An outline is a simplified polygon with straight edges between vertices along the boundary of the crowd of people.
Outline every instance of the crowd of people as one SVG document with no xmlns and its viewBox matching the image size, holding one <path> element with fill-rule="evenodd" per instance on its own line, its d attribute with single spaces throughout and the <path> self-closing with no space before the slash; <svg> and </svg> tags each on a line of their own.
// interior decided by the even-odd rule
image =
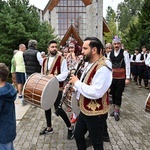
<svg viewBox="0 0 150 150">
<path fill-rule="evenodd" d="M 4 148 L 8 150 L 14 150 L 13 145 L 13 141 L 16 135 L 16 130 L 15 109 L 14 102 L 18 93 L 18 98 L 22 100 L 22 106 L 26 105 L 26 101 L 24 100 L 23 87 L 26 81 L 33 73 L 37 73 L 56 78 L 59 83 L 59 89 L 57 97 L 54 103 L 55 112 L 58 108 L 60 113 L 56 114 L 62 118 L 68 129 L 67 139 L 70 140 L 75 136 L 76 143 L 78 150 L 86 150 L 87 146 L 92 145 L 95 150 L 103 150 L 103 142 L 110 142 L 109 135 L 107 128 L 107 120 L 109 109 L 109 105 L 110 101 L 113 110 L 110 114 L 116 121 L 120 121 L 120 112 L 122 101 L 122 95 L 124 91 L 125 85 L 129 84 L 131 79 L 141 88 L 143 78 L 144 88 L 149 89 L 150 69 L 150 55 L 144 45 L 142 48 L 142 52 L 140 53 L 139 49 L 135 47 L 135 53 L 131 56 L 127 50 L 123 49 L 121 41 L 119 37 L 115 36 L 112 41 L 112 43 L 107 43 L 104 48 L 99 38 L 93 37 L 88 37 L 84 39 L 82 49 L 75 40 L 69 41 L 59 52 L 57 41 L 53 40 L 49 41 L 47 48 L 47 53 L 38 51 L 37 44 L 39 43 L 35 40 L 29 40 L 27 50 L 25 44 L 20 44 L 18 50 L 14 50 L 11 62 L 12 85 L 6 82 L 9 74 L 9 70 L 5 64 L 0 63 L 0 149 Z M 71 110 L 71 104 L 66 111 L 72 111 L 71 119 L 69 118 L 65 110 L 60 105 L 63 96 L 67 86 L 70 86 L 68 93 L 76 93 L 76 99 L 80 110 L 79 114 L 77 114 Z M 46 127 L 39 133 L 41 136 L 50 133 L 54 133 L 53 129 L 51 113 L 51 107 L 45 111 Z M 76 70 L 81 70 L 75 75 Z M 88 137 L 84 137 L 88 131 Z M 6 127 L 9 123 L 9 128 Z M 70 102 L 72 100 L 68 97 Z M 84 63 L 81 65 L 82 60 Z"/>
<path fill-rule="evenodd" d="M 140 86 L 138 87 L 141 88 L 142 86 L 142 79 L 144 83 L 144 87 L 147 89 L 149 89 L 148 81 L 150 77 L 150 67 L 149 69 L 150 64 L 149 60 L 150 54 L 145 46 L 142 47 L 142 52 L 139 52 L 141 51 L 137 48 L 135 48 L 135 52 L 132 56 L 131 54 L 131 71 L 133 79 L 136 85 Z"/>
</svg>

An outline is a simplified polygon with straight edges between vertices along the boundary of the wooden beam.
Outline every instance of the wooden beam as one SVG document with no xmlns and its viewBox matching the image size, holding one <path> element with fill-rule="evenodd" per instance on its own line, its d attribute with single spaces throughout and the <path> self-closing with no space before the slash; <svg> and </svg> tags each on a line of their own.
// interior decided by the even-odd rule
<svg viewBox="0 0 150 150">
<path fill-rule="evenodd" d="M 56 7 L 60 1 L 61 0 L 49 0 L 49 1 L 46 6 L 43 12 L 43 16 L 47 11 L 47 10 L 52 11 L 54 7 Z"/>
<path fill-rule="evenodd" d="M 108 27 L 106 22 L 104 18 L 103 19 L 103 34 L 105 32 L 106 33 L 110 32 L 110 31 L 109 27 Z"/>
<path fill-rule="evenodd" d="M 91 4 L 92 4 L 92 0 L 82 0 L 86 7 L 87 6 Z"/>
<path fill-rule="evenodd" d="M 60 43 L 61 46 L 65 46 L 66 45 L 66 41 L 70 38 L 69 37 L 73 35 L 74 39 L 77 41 L 79 46 L 82 46 L 83 45 L 83 41 L 82 40 L 78 34 L 73 26 L 71 25 L 68 29 L 66 33 Z"/>
</svg>

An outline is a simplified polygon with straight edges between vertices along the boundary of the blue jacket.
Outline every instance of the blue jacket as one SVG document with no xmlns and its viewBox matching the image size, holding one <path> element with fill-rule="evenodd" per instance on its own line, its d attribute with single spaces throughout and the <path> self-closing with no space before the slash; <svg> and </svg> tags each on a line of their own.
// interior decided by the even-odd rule
<svg viewBox="0 0 150 150">
<path fill-rule="evenodd" d="M 13 86 L 9 83 L 7 83 L 2 87 L 0 87 L 0 142 L 1 144 L 5 144 L 11 142 L 15 139 L 16 135 L 16 121 L 15 110 L 15 106 L 14 102 L 16 98 L 17 93 Z"/>
</svg>

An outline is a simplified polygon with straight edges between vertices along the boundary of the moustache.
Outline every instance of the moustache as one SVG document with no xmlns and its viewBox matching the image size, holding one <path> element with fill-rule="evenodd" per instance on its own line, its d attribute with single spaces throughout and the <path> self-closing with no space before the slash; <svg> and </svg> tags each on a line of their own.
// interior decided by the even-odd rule
<svg viewBox="0 0 150 150">
<path fill-rule="evenodd" d="M 120 48 L 117 46 L 115 46 L 115 48 Z"/>
</svg>

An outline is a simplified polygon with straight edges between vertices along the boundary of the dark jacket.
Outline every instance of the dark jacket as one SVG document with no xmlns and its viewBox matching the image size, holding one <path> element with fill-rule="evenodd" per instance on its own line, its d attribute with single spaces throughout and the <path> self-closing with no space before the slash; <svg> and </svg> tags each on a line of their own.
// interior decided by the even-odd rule
<svg viewBox="0 0 150 150">
<path fill-rule="evenodd" d="M 15 106 L 14 102 L 16 98 L 17 93 L 13 86 L 9 83 L 6 83 L 5 86 L 1 87 L 0 88 L 0 142 L 1 144 L 5 144 L 11 142 L 15 139 L 16 135 L 16 121 L 15 110 Z"/>
<path fill-rule="evenodd" d="M 26 50 L 23 54 L 23 56 L 25 64 L 26 71 L 27 75 L 30 75 L 34 73 L 40 73 L 41 71 L 41 67 L 38 60 L 37 59 L 37 54 L 39 51 L 32 48 L 32 47 L 28 47 L 30 48 Z"/>
</svg>

